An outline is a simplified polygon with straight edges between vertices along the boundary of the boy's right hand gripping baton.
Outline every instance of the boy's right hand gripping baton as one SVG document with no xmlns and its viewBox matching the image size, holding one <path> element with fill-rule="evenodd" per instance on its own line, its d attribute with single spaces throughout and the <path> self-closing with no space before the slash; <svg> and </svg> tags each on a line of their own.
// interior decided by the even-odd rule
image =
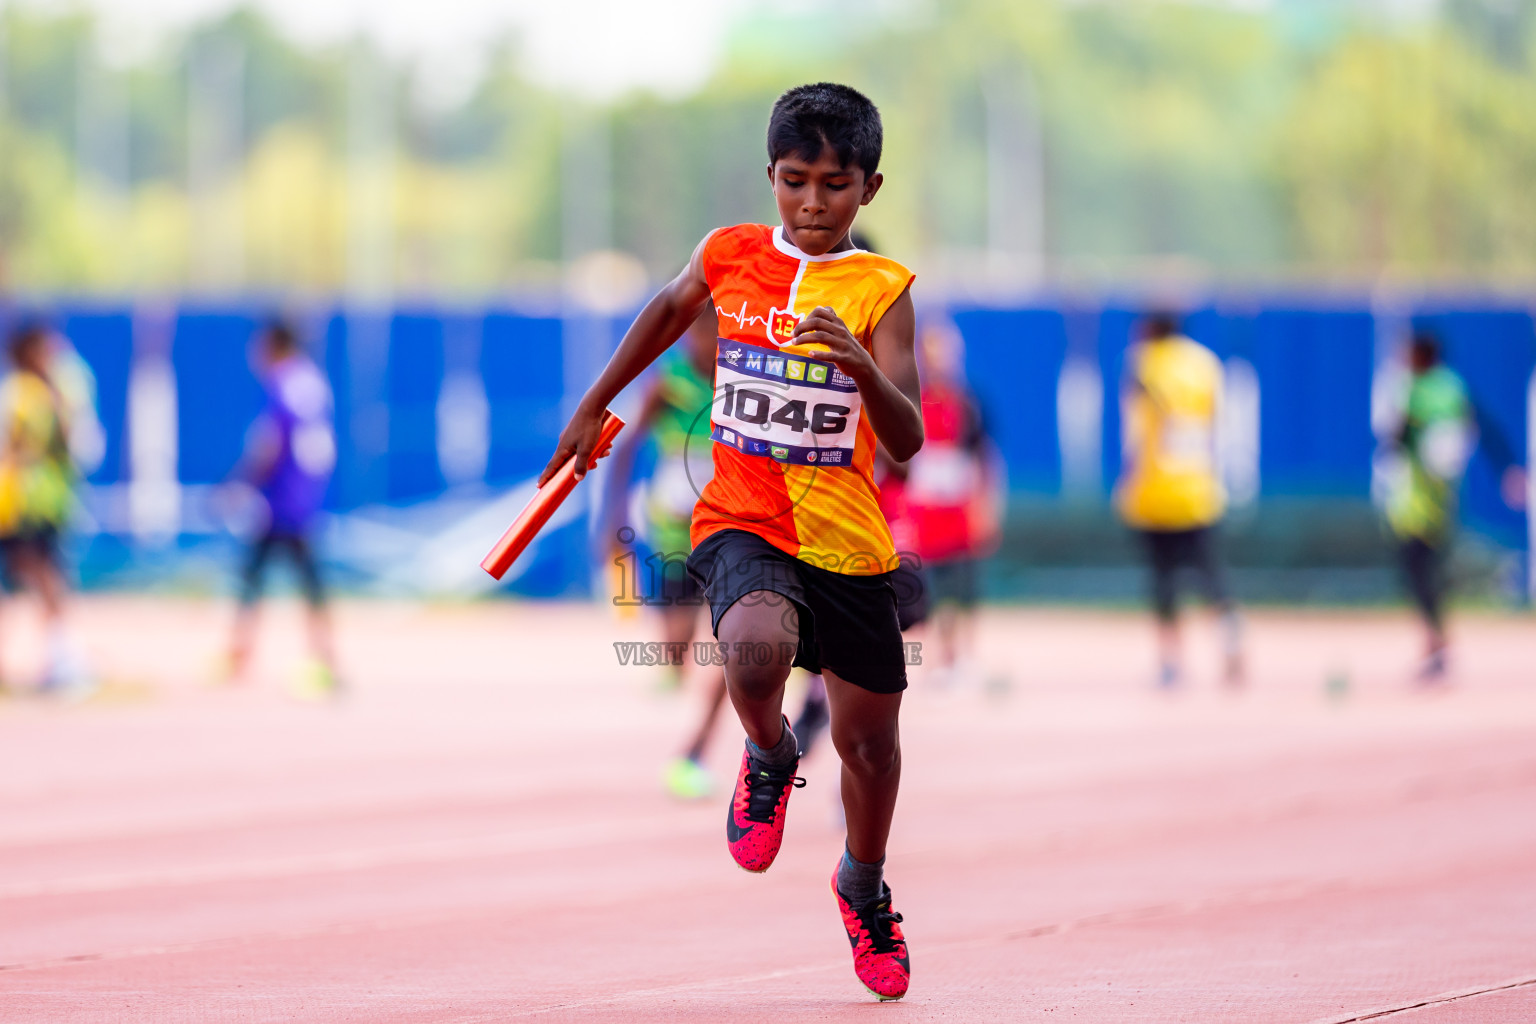
<svg viewBox="0 0 1536 1024">
<path fill-rule="evenodd" d="M 489 553 L 479 565 L 496 580 L 501 580 L 519 555 L 523 552 L 576 485 L 574 453 L 535 494 Z M 624 426 L 624 421 L 606 409 L 589 469 L 596 466 L 598 457 L 607 450 Z"/>
</svg>

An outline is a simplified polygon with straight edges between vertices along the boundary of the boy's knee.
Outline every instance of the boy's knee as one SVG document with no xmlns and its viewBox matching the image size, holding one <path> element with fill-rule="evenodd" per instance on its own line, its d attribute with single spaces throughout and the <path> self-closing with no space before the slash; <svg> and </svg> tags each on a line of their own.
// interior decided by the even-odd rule
<svg viewBox="0 0 1536 1024">
<path fill-rule="evenodd" d="M 726 642 L 726 673 L 728 681 L 734 690 L 753 699 L 764 699 L 779 691 L 785 683 L 790 672 L 795 652 L 795 644 L 776 636 L 773 640 L 740 639 Z"/>
<path fill-rule="evenodd" d="M 755 700 L 766 699 L 783 687 L 789 675 L 789 666 L 780 667 L 775 662 L 767 665 L 747 664 L 736 660 L 733 656 L 727 666 L 726 675 L 730 687 L 738 693 Z"/>
<path fill-rule="evenodd" d="M 863 776 L 879 776 L 889 774 L 898 767 L 900 756 L 899 742 L 896 730 L 892 728 L 887 730 L 834 732 L 834 743 L 845 766 L 857 774 Z"/>
</svg>

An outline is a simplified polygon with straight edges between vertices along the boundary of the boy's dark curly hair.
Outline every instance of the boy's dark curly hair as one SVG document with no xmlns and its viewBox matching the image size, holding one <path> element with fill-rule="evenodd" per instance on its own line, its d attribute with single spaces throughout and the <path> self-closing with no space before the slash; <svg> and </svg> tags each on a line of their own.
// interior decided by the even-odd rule
<svg viewBox="0 0 1536 1024">
<path fill-rule="evenodd" d="M 870 177 L 878 169 L 883 143 L 883 130 L 879 111 L 867 97 L 849 86 L 824 82 L 795 87 L 782 94 L 774 104 L 767 131 L 767 146 L 770 164 L 790 155 L 809 161 L 817 159 L 824 147 L 830 147 L 843 167 L 858 166 Z"/>
</svg>

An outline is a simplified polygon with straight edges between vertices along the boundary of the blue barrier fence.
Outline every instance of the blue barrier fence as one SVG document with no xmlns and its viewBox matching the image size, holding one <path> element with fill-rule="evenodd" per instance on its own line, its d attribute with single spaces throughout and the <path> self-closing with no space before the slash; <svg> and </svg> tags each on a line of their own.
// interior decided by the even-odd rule
<svg viewBox="0 0 1536 1024">
<path fill-rule="evenodd" d="M 1254 366 L 1260 398 L 1259 476 L 1262 496 L 1369 498 L 1375 442 L 1371 428 L 1371 392 L 1377 357 L 1378 322 L 1367 308 L 1310 309 L 1275 304 L 1242 310 L 1202 309 L 1187 315 L 1186 331 L 1226 360 L 1242 358 Z M 1120 468 L 1118 383 L 1139 314 L 1132 308 L 1111 306 L 1089 311 L 970 309 L 953 312 L 965 341 L 967 370 L 1010 470 L 1013 490 L 1047 496 L 1060 493 L 1063 477 L 1056 385 L 1069 352 L 1093 360 L 1103 385 L 1100 493 L 1106 495 Z M 1443 338 L 1448 363 L 1463 376 L 1479 409 L 1500 431 L 1522 464 L 1527 457 L 1529 385 L 1536 367 L 1536 327 L 1528 310 L 1434 307 L 1413 315 Z M 1467 525 L 1509 547 L 1524 548 L 1527 536 L 1524 514 L 1507 506 L 1499 491 L 1497 470 L 1481 447 L 1468 467 L 1462 506 Z"/>
<path fill-rule="evenodd" d="M 506 310 L 472 313 L 404 309 L 369 320 L 336 313 L 308 322 L 310 339 L 337 392 L 339 467 L 329 504 L 339 512 L 377 504 L 405 505 L 440 497 L 455 479 L 445 468 L 439 404 L 451 376 L 475 380 L 483 386 L 484 449 L 478 477 L 493 488 L 523 480 L 541 468 L 556 439 L 568 401 L 567 324 L 558 317 Z M 1245 359 L 1253 368 L 1259 391 L 1259 496 L 1369 497 L 1373 443 L 1370 421 L 1372 377 L 1378 360 L 1379 323 L 1365 302 L 1318 307 L 1278 300 L 1196 309 L 1187 317 L 1187 331 L 1225 359 Z M 1118 381 L 1139 312 L 1128 302 L 1096 308 L 955 308 L 951 313 L 964 338 L 969 373 L 1018 494 L 1047 497 L 1062 492 L 1064 477 L 1057 390 L 1064 364 L 1073 358 L 1097 369 L 1102 394 L 1097 494 L 1105 497 L 1120 466 Z M 181 484 L 215 484 L 231 473 L 261 399 L 249 353 L 261 309 L 186 305 L 160 331 L 176 379 L 177 473 Z M 1536 334 L 1530 310 L 1440 301 L 1411 311 L 1445 340 L 1448 362 L 1464 377 L 1486 420 L 1498 426 L 1521 461 L 1527 458 L 1529 385 L 1536 366 Z M 59 322 L 96 373 L 107 455 L 90 480 L 97 484 L 122 484 L 133 475 L 128 443 L 130 374 L 151 344 L 131 309 L 80 307 L 59 310 Z M 1514 549 L 1526 546 L 1526 517 L 1503 503 L 1493 467 L 1480 451 L 1467 471 L 1463 512 L 1469 526 Z M 624 324 L 616 319 L 579 336 L 617 341 Z M 579 365 L 595 365 L 594 353 L 585 353 Z"/>
</svg>

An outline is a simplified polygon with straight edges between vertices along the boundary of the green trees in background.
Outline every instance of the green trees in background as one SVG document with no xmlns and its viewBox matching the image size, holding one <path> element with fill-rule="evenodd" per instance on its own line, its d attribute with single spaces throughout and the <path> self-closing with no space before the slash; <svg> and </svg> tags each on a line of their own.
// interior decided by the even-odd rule
<svg viewBox="0 0 1536 1024">
<path fill-rule="evenodd" d="M 1277 132 L 1276 183 L 1291 215 L 1292 249 L 1300 260 L 1325 268 L 1392 267 L 1412 272 L 1488 276 L 1529 275 L 1536 267 L 1536 83 L 1528 66 L 1489 59 L 1510 46 L 1479 48 L 1474 37 L 1442 32 L 1409 39 L 1355 37 L 1342 42 L 1300 86 Z"/>
<path fill-rule="evenodd" d="M 762 133 L 768 104 L 784 86 L 830 77 L 866 88 L 886 112 L 888 186 L 865 223 L 883 248 L 946 280 L 1043 272 L 1053 278 L 1119 280 L 1173 260 L 1215 276 L 1370 278 L 1385 271 L 1422 277 L 1529 278 L 1536 260 L 1536 0 L 1445 0 L 1434 17 L 1385 18 L 1379 4 L 1294 0 L 1257 8 L 1182 2 L 1095 3 L 1055 0 L 958 0 L 898 7 L 871 23 L 868 4 L 780 15 L 758 7 L 737 25 L 710 83 L 683 99 L 634 94 L 604 105 L 557 94 L 526 79 L 509 43 L 470 95 L 444 101 L 421 87 L 418 70 L 358 44 L 305 50 L 244 10 L 135 57 L 108 52 L 91 17 L 0 9 L 0 286 L 25 291 L 337 291 L 381 280 L 397 294 L 470 295 L 553 285 L 563 260 L 594 248 L 630 252 L 655 276 L 671 272 L 710 226 L 772 215 L 763 175 Z"/>
</svg>

